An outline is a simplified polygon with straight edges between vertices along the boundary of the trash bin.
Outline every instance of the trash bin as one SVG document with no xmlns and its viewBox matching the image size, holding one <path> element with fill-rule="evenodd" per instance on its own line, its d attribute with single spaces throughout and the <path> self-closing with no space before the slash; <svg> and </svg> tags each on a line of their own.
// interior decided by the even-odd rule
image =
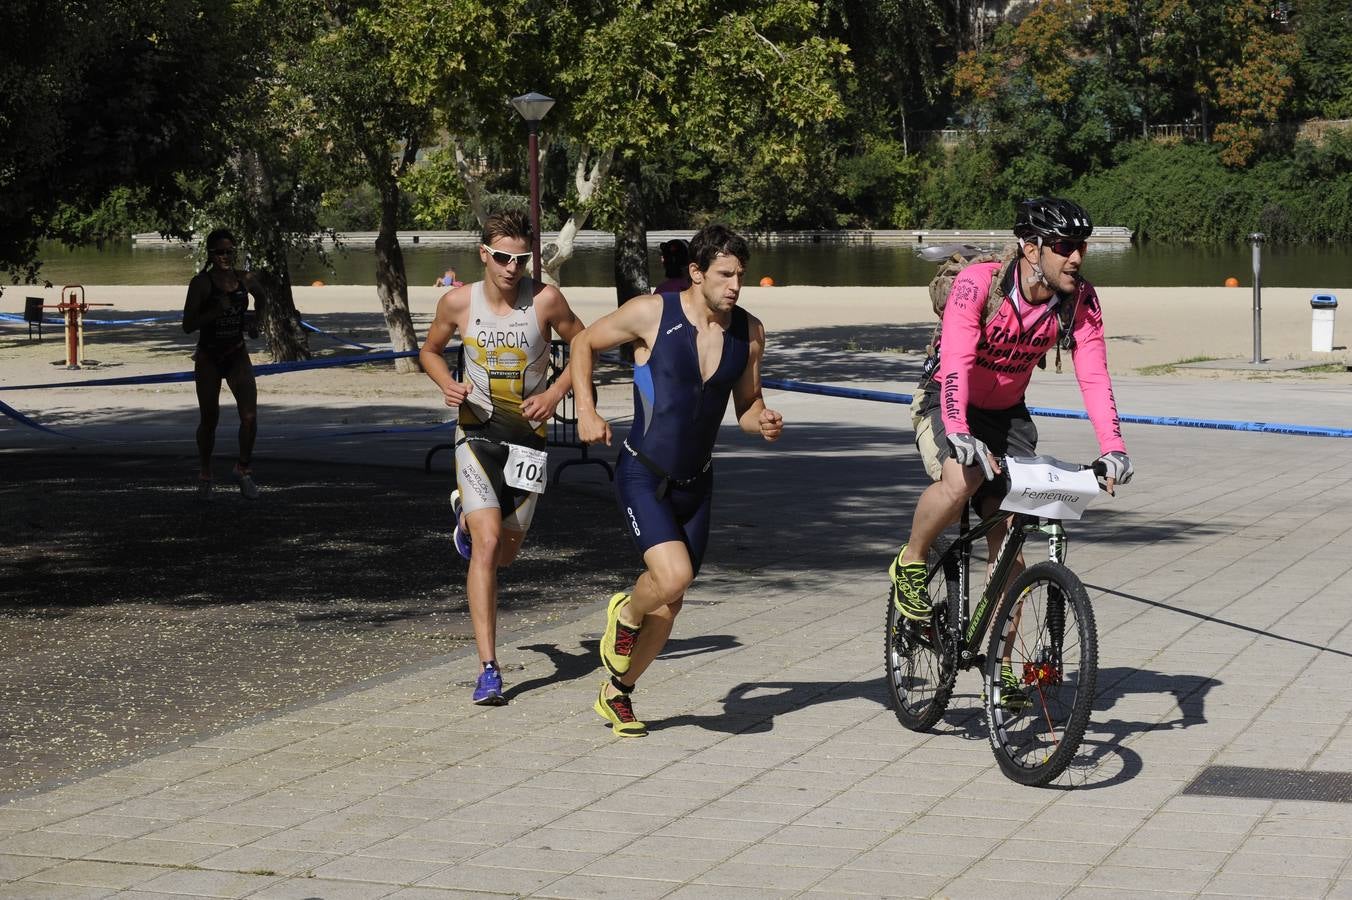
<svg viewBox="0 0 1352 900">
<path fill-rule="evenodd" d="M 1312 316 L 1312 352 L 1331 352 L 1333 347 L 1335 318 L 1338 304 L 1336 296 L 1332 294 L 1316 294 L 1311 298 Z"/>
</svg>

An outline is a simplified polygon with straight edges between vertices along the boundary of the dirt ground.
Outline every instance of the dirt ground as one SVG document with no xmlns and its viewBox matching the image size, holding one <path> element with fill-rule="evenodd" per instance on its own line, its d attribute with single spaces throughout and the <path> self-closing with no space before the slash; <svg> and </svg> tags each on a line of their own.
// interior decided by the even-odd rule
<svg viewBox="0 0 1352 900">
<path fill-rule="evenodd" d="M 192 471 L 189 459 L 22 453 L 0 455 L 4 470 L 24 476 L 1 483 L 0 603 L 0 795 L 72 777 L 186 737 L 216 730 L 294 703 L 318 698 L 345 685 L 452 654 L 465 653 L 466 696 L 476 667 L 464 591 L 465 564 L 451 548 L 447 476 L 412 470 L 315 463 L 269 462 L 262 499 L 251 503 L 223 483 L 210 503 L 200 502 L 183 473 Z M 635 573 L 636 555 L 622 533 L 609 492 L 600 486 L 562 483 L 542 500 L 522 557 L 502 575 L 500 634 L 507 635 L 564 617 L 580 616 Z M 499 648 L 510 686 L 519 665 L 535 656 L 504 639 Z M 592 528 L 569 527 L 578 520 L 599 523 Z"/>
</svg>

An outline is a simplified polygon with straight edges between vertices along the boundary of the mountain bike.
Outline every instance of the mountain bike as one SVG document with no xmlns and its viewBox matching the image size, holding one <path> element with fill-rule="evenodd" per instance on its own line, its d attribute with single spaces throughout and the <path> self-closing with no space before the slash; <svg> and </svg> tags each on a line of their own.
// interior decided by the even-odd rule
<svg viewBox="0 0 1352 900">
<path fill-rule="evenodd" d="M 946 712 L 960 670 L 977 669 L 983 673 L 983 701 L 991 746 L 1003 774 L 1022 785 L 1042 786 L 1060 776 L 1078 751 L 1092 708 L 1097 670 L 1097 638 L 1093 609 L 1081 580 L 1066 566 L 1067 542 L 1063 519 L 1001 510 L 971 526 L 971 503 L 963 511 L 957 537 L 949 543 L 936 542 L 927 559 L 927 580 L 933 613 L 929 620 L 917 623 L 900 615 L 889 592 L 884 657 L 889 696 L 899 721 L 910 730 L 928 731 Z M 1011 523 L 974 610 L 971 605 L 970 574 L 974 544 L 1005 520 Z M 1020 573 L 1000 598 L 996 595 L 1014 568 L 1025 542 L 1045 540 L 1048 557 Z M 1102 485 L 1103 470 L 1042 456 L 1017 462 L 1044 464 L 1054 473 L 1093 471 Z M 992 618 L 994 622 L 984 655 L 978 650 Z M 1011 494 L 1006 474 L 1004 489 L 1007 503 Z M 1006 667 L 1014 678 L 1001 676 Z"/>
</svg>

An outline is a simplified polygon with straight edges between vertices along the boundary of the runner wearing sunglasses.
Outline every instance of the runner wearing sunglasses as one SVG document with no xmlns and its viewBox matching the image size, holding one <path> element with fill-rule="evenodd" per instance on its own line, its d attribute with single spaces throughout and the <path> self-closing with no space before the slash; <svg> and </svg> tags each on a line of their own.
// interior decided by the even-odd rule
<svg viewBox="0 0 1352 900">
<path fill-rule="evenodd" d="M 911 620 L 925 620 L 932 612 L 925 580 L 927 553 L 940 532 L 957 521 L 965 504 L 999 471 L 998 457 L 1035 455 L 1038 433 L 1023 399 L 1034 368 L 1054 346 L 1070 351 L 1081 392 L 1108 472 L 1107 488 L 1130 481 L 1133 471 L 1123 440 L 1107 365 L 1101 311 L 1094 287 L 1079 275 L 1093 225 L 1087 212 L 1071 200 L 1042 198 L 1019 203 L 1014 228 L 1020 251 L 1010 263 L 981 263 L 968 266 L 955 279 L 945 305 L 937 365 L 927 365 L 912 406 L 917 448 L 933 482 L 917 502 L 909 537 L 890 567 L 898 611 Z M 982 325 L 983 310 L 996 278 L 1001 278 L 1004 300 Z M 989 533 L 990 558 L 994 560 L 1003 537 L 1002 528 Z M 982 496 L 980 514 L 992 515 L 999 499 Z"/>
<path fill-rule="evenodd" d="M 442 391 L 446 406 L 459 408 L 455 442 L 456 488 L 452 495 L 455 548 L 469 563 L 467 594 L 481 665 L 472 701 L 485 706 L 506 703 L 496 655 L 497 569 L 515 561 L 545 485 L 545 425 L 571 385 L 567 367 L 551 386 L 547 381 L 552 332 L 568 342 L 584 327 L 558 288 L 534 282 L 526 273 L 531 257 L 532 225 L 523 213 L 510 211 L 491 214 L 485 224 L 479 254 L 485 268 L 483 280 L 451 289 L 439 299 L 434 319 L 420 353 L 421 366 Z M 458 381 L 442 355 L 455 334 L 462 336 L 464 369 Z"/>
</svg>

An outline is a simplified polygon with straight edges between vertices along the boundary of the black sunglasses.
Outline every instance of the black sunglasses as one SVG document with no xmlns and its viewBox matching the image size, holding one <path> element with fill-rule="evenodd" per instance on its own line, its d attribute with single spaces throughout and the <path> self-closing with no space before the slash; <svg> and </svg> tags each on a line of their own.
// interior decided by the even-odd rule
<svg viewBox="0 0 1352 900">
<path fill-rule="evenodd" d="M 228 248 L 216 248 L 209 250 L 209 255 L 233 257 L 236 253 L 235 248 L 230 247 Z"/>
<path fill-rule="evenodd" d="M 492 259 L 500 265 L 506 267 L 514 261 L 523 267 L 531 258 L 533 254 L 529 251 L 521 253 L 511 253 L 504 251 L 495 249 L 485 244 L 481 244 L 481 247 L 488 252 Z"/>
<path fill-rule="evenodd" d="M 1087 246 L 1087 241 L 1056 240 L 1047 244 L 1048 248 L 1058 255 L 1064 257 L 1068 257 L 1078 251 L 1083 254 Z"/>
</svg>

